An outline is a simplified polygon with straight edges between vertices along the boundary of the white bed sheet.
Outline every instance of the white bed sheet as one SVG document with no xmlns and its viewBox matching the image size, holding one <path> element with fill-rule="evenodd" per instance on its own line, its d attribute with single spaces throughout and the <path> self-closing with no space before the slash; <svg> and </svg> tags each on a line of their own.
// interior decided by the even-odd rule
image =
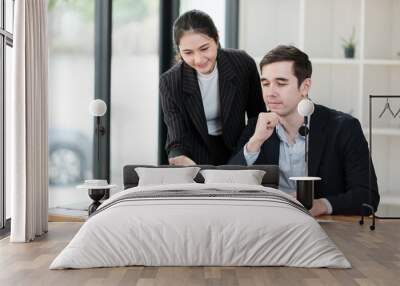
<svg viewBox="0 0 400 286">
<path fill-rule="evenodd" d="M 260 199 L 214 198 L 195 198 L 167 199 L 163 198 L 122 202 L 111 206 L 92 217 L 84 224 L 72 240 L 50 265 L 50 269 L 103 267 L 136 265 L 155 266 L 279 266 L 349 268 L 350 264 L 343 254 L 330 239 L 314 218 L 290 205 Z M 203 190 L 209 188 L 217 188 L 221 190 L 263 190 L 276 193 L 295 201 L 292 197 L 278 190 L 260 186 L 232 184 L 181 184 L 177 185 L 151 186 L 136 187 L 117 193 L 99 207 L 103 208 L 120 197 L 131 192 L 174 190 Z"/>
</svg>

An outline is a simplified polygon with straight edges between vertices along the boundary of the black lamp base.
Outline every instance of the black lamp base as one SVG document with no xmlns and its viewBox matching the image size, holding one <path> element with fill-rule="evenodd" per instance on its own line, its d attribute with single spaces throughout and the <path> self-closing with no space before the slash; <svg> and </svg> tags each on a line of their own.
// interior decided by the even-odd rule
<svg viewBox="0 0 400 286">
<path fill-rule="evenodd" d="M 314 195 L 314 181 L 297 181 L 297 184 L 296 199 L 303 204 L 305 208 L 309 210 L 311 209 L 313 205 Z"/>
<path fill-rule="evenodd" d="M 291 177 L 288 179 L 296 181 L 296 198 L 303 206 L 309 210 L 311 209 L 313 205 L 314 195 L 314 182 L 322 179 L 318 177 Z"/>
<path fill-rule="evenodd" d="M 89 206 L 88 211 L 89 216 L 94 212 L 95 212 L 100 205 L 100 200 L 105 196 L 106 192 L 106 191 L 110 191 L 106 189 L 89 189 L 88 192 L 89 196 L 93 201 L 91 205 Z"/>
</svg>

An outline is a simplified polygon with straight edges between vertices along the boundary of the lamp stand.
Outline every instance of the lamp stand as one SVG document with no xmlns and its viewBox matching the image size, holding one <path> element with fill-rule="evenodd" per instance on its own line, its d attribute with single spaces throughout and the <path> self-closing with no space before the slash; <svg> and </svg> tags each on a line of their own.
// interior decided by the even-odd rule
<svg viewBox="0 0 400 286">
<path fill-rule="evenodd" d="M 308 116 L 304 116 L 304 124 L 300 127 L 299 132 L 300 135 L 304 136 L 305 140 L 305 168 L 304 172 L 305 176 L 303 177 L 291 177 L 288 179 L 296 181 L 296 198 L 299 202 L 303 204 L 303 206 L 309 210 L 313 207 L 314 193 L 314 186 L 315 182 L 322 179 L 318 177 L 310 177 L 308 172 L 309 152 L 309 131 Z"/>
<path fill-rule="evenodd" d="M 100 137 L 104 135 L 106 132 L 104 126 L 101 125 L 101 118 L 100 116 L 96 116 L 96 131 L 95 129 L 97 144 L 97 166 L 100 166 L 100 152 L 101 142 Z M 109 194 L 109 189 L 105 189 L 104 192 L 104 197 L 103 195 L 102 199 L 108 199 L 110 195 Z"/>
<path fill-rule="evenodd" d="M 308 176 L 308 165 L 309 159 L 308 161 L 309 152 L 308 154 L 309 146 L 309 131 L 308 120 L 308 116 L 305 116 L 304 119 L 305 138 L 305 176 Z"/>
</svg>

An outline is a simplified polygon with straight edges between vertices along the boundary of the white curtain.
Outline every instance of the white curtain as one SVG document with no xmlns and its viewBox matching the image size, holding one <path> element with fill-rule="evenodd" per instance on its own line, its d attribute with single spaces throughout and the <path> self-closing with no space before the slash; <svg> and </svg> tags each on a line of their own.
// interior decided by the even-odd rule
<svg viewBox="0 0 400 286">
<path fill-rule="evenodd" d="M 7 135 L 7 155 L 8 177 L 11 194 L 11 231 L 10 242 L 28 242 L 48 231 L 48 150 L 47 136 L 48 118 L 47 106 L 48 88 L 48 55 L 47 32 L 47 0 L 19 0 L 15 1 L 13 58 L 14 64 L 12 89 L 11 98 L 9 98 L 9 109 L 6 113 Z"/>
</svg>

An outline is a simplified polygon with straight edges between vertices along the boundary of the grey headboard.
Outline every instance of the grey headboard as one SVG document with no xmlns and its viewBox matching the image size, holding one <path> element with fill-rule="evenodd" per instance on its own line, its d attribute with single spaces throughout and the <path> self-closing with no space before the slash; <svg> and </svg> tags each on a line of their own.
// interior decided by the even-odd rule
<svg viewBox="0 0 400 286">
<path fill-rule="evenodd" d="M 258 165 L 250 166 L 228 165 L 215 166 L 209 165 L 196 165 L 203 169 L 221 169 L 230 170 L 251 169 L 255 169 L 267 171 L 262 180 L 262 185 L 267 187 L 278 188 L 279 182 L 279 167 L 276 165 Z M 180 166 L 176 166 L 162 165 L 158 166 L 150 165 L 125 165 L 123 171 L 123 175 L 124 189 L 135 187 L 138 185 L 139 178 L 135 170 L 136 167 L 147 167 L 158 168 L 156 167 L 180 168 Z M 200 173 L 196 176 L 195 181 L 199 183 L 204 183 L 204 179 Z"/>
</svg>

